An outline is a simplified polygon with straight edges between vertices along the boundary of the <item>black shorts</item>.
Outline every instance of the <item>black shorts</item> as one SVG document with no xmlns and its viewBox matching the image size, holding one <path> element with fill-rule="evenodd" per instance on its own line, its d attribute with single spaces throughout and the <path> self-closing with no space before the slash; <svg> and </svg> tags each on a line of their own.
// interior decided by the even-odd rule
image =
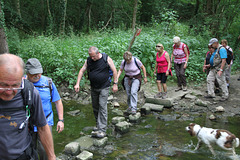
<svg viewBox="0 0 240 160">
<path fill-rule="evenodd" d="M 160 80 L 162 84 L 163 83 L 166 83 L 167 79 L 166 73 L 157 73 L 157 77 L 156 75 L 158 81 L 159 80 Z"/>
</svg>

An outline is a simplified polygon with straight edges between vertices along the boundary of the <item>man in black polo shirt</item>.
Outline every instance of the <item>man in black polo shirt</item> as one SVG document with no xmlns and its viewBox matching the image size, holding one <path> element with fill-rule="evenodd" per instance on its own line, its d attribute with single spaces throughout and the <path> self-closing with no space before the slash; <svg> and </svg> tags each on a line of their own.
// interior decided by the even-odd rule
<svg viewBox="0 0 240 160">
<path fill-rule="evenodd" d="M 88 76 L 90 81 L 91 89 L 92 105 L 95 118 L 97 123 L 96 127 L 92 133 L 93 136 L 100 138 L 106 137 L 107 121 L 108 114 L 107 111 L 107 101 L 109 92 L 110 82 L 109 67 L 113 72 L 114 83 L 113 88 L 113 92 L 116 92 L 118 90 L 117 81 L 117 72 L 113 62 L 111 58 L 107 56 L 106 62 L 104 58 L 105 55 L 99 53 L 98 48 L 94 47 L 90 47 L 88 52 L 89 56 L 80 70 L 78 76 L 76 85 L 74 87 L 76 92 L 79 92 L 79 88 L 80 88 L 79 84 L 84 72 L 88 69 Z"/>
</svg>

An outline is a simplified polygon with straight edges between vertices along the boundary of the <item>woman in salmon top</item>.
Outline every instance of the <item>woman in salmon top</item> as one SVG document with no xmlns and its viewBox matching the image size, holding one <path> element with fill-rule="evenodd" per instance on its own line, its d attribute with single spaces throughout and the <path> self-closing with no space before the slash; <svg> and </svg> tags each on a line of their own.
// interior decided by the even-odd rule
<svg viewBox="0 0 240 160">
<path fill-rule="evenodd" d="M 162 44 L 158 43 L 156 46 L 156 52 L 157 50 L 156 59 L 156 64 L 154 72 L 155 75 L 157 70 L 157 76 L 156 74 L 157 80 L 158 93 L 155 96 L 155 98 L 160 98 L 164 99 L 167 98 L 167 87 L 166 83 L 167 77 L 171 72 L 170 67 L 170 58 L 168 52 L 164 50 L 164 48 Z M 162 92 L 162 88 L 163 86 L 163 91 L 165 92 Z"/>
</svg>

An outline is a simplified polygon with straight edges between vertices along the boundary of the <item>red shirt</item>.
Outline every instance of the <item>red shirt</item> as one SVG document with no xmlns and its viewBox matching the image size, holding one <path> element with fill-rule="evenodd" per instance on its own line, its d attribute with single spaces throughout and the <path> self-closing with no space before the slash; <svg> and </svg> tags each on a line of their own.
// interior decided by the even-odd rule
<svg viewBox="0 0 240 160">
<path fill-rule="evenodd" d="M 168 68 L 168 63 L 165 57 L 165 53 L 167 53 L 165 50 L 161 57 L 158 56 L 159 52 L 158 51 L 156 55 L 157 69 L 157 73 L 166 73 L 166 72 Z"/>
</svg>

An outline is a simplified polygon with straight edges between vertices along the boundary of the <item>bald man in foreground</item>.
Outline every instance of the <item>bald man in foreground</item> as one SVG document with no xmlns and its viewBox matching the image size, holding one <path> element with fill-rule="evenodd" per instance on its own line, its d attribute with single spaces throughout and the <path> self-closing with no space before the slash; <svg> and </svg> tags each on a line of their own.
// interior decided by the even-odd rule
<svg viewBox="0 0 240 160">
<path fill-rule="evenodd" d="M 31 135 L 29 131 L 28 124 L 31 123 L 36 126 L 37 126 L 40 139 L 47 153 L 48 160 L 55 160 L 56 158 L 54 151 L 53 141 L 50 129 L 48 125 L 42 108 L 42 103 L 38 92 L 33 86 L 30 90 L 30 82 L 22 78 L 24 73 L 24 64 L 23 60 L 19 57 L 12 54 L 5 53 L 0 55 L 0 129 L 0 159 L 11 160 L 28 160 L 32 159 L 37 160 L 38 156 L 32 144 L 32 139 Z M 32 101 L 32 105 L 25 105 L 24 99 L 26 93 L 30 97 L 29 101 Z M 33 111 L 28 108 L 33 107 L 34 109 Z M 28 93 L 25 92 L 27 88 Z"/>
</svg>

